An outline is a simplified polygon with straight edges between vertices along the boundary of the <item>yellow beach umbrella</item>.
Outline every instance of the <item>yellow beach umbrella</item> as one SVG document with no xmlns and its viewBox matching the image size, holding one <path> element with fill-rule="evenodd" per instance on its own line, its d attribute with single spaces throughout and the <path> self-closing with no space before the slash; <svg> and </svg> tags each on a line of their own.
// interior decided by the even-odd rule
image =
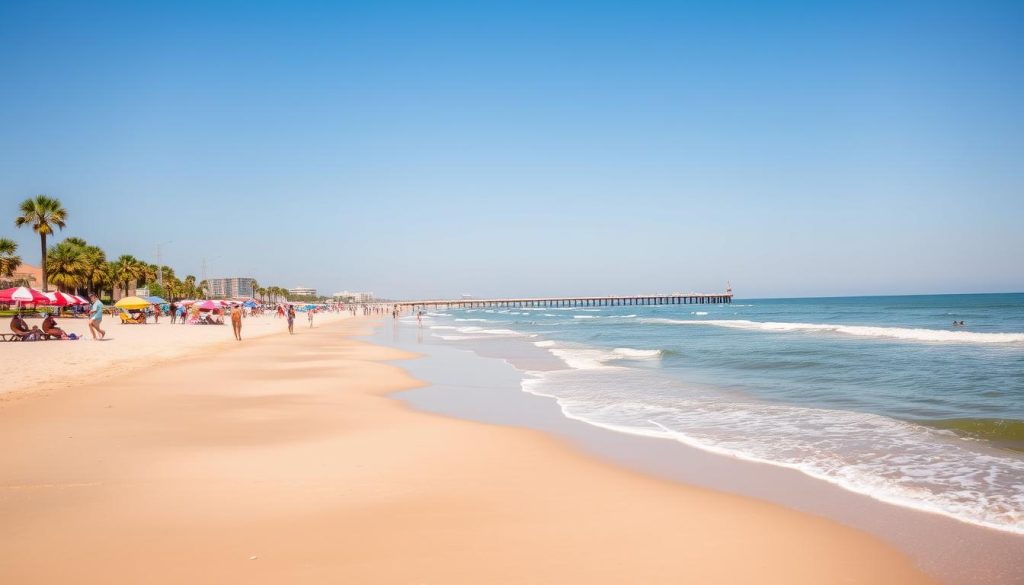
<svg viewBox="0 0 1024 585">
<path fill-rule="evenodd" d="M 149 307 L 152 303 L 145 299 L 135 296 L 123 298 L 114 304 L 115 307 L 123 309 L 132 310 L 143 309 Z"/>
</svg>

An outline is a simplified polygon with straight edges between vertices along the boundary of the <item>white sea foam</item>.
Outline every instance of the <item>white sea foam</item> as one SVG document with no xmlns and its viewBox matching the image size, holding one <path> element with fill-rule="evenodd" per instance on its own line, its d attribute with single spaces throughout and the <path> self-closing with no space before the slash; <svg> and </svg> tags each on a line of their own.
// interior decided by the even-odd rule
<svg viewBox="0 0 1024 585">
<path fill-rule="evenodd" d="M 545 347 L 554 355 L 563 361 L 570 368 L 582 370 L 597 369 L 615 367 L 607 364 L 617 360 L 647 360 L 660 358 L 662 354 L 661 350 L 651 350 L 627 348 L 617 348 L 610 350 L 587 347 L 564 347 L 558 346 L 553 342 L 536 342 L 537 347 Z"/>
<path fill-rule="evenodd" d="M 696 312 L 691 312 L 691 314 L 700 316 L 704 316 L 708 315 L 708 312 L 704 311 L 694 311 Z"/>
<path fill-rule="evenodd" d="M 557 343 L 552 340 L 544 340 L 542 341 L 533 342 L 535 346 L 544 348 L 553 347 Z"/>
<path fill-rule="evenodd" d="M 626 348 L 617 348 L 613 351 L 617 354 L 630 359 L 648 359 L 660 357 L 662 354 L 662 350 L 649 350 Z"/>
<path fill-rule="evenodd" d="M 908 341 L 931 342 L 979 343 L 1024 343 L 1024 333 L 985 333 L 917 328 L 906 328 L 808 323 L 762 322 L 743 320 L 683 320 L 659 318 L 641 319 L 642 323 L 657 324 L 688 325 L 707 325 L 730 328 L 776 332 L 806 332 L 837 333 L 856 336 L 899 339 Z"/>
<path fill-rule="evenodd" d="M 599 318 L 598 316 L 588 315 L 576 315 L 572 317 L 575 319 L 594 319 Z"/>
<path fill-rule="evenodd" d="M 492 322 L 492 321 L 488 319 L 474 318 L 456 318 L 455 321 L 458 322 Z"/>
<path fill-rule="evenodd" d="M 453 326 L 449 326 L 438 325 L 434 326 L 430 326 L 430 329 L 435 330 L 456 330 L 457 328 Z"/>
<path fill-rule="evenodd" d="M 1024 460 L 917 425 L 874 414 L 751 402 L 687 392 L 670 382 L 652 378 L 633 368 L 609 368 L 578 353 L 574 369 L 531 373 L 522 383 L 523 391 L 556 399 L 565 416 L 614 431 L 673 440 L 716 453 L 796 469 L 811 476 L 886 502 L 940 514 L 979 525 L 1024 534 Z"/>
<path fill-rule="evenodd" d="M 560 359 L 571 368 L 578 370 L 588 370 L 609 368 L 606 362 L 616 359 L 616 354 L 605 350 L 585 348 L 554 348 L 548 348 L 551 353 Z"/>
<path fill-rule="evenodd" d="M 477 326 L 464 326 L 460 327 L 446 327 L 446 329 L 454 329 L 457 333 L 464 334 L 472 334 L 477 337 L 482 336 L 497 336 L 520 337 L 525 337 L 529 334 L 509 329 L 489 329 Z"/>
</svg>

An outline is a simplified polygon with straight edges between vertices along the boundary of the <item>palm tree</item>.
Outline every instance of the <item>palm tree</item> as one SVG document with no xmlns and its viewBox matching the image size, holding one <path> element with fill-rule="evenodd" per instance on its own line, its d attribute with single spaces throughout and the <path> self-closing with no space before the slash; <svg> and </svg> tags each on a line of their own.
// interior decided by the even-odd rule
<svg viewBox="0 0 1024 585">
<path fill-rule="evenodd" d="M 48 275 L 46 261 L 47 250 L 46 245 L 47 235 L 52 234 L 54 225 L 61 229 L 65 227 L 68 214 L 59 200 L 40 194 L 34 198 L 29 198 L 22 202 L 19 208 L 20 215 L 15 219 L 15 227 L 21 227 L 29 224 L 35 232 L 40 235 L 41 253 L 42 288 L 45 293 L 49 287 L 47 281 Z"/>
<path fill-rule="evenodd" d="M 150 264 L 143 262 L 139 262 L 139 271 L 141 284 L 147 285 L 157 282 L 157 274 L 160 267 L 154 264 Z"/>
<path fill-rule="evenodd" d="M 251 279 L 250 283 L 251 295 L 251 296 L 255 297 L 256 296 L 259 285 L 258 281 L 255 279 Z"/>
<path fill-rule="evenodd" d="M 20 257 L 16 255 L 17 247 L 17 243 L 11 239 L 5 238 L 0 238 L 0 277 L 12 277 L 14 273 L 21 265 L 22 261 Z"/>
<path fill-rule="evenodd" d="M 199 296 L 196 291 L 196 277 L 193 275 L 187 275 L 183 281 L 184 287 L 183 295 L 191 299 L 195 299 Z"/>
<path fill-rule="evenodd" d="M 99 294 L 100 288 L 108 285 L 111 281 L 111 276 L 106 258 L 105 252 L 100 248 L 96 246 L 85 246 L 82 251 L 81 257 L 82 271 L 82 286 L 89 292 L 94 292 Z"/>
<path fill-rule="evenodd" d="M 183 297 L 183 283 L 172 274 L 167 274 L 168 269 L 165 267 L 165 274 L 163 278 L 163 285 L 167 296 L 167 300 L 177 300 Z"/>
<path fill-rule="evenodd" d="M 48 278 L 58 289 L 71 290 L 78 288 L 84 281 L 84 265 L 82 254 L 85 248 L 76 243 L 65 240 L 52 247 L 48 252 Z"/>
<path fill-rule="evenodd" d="M 128 291 L 132 283 L 137 282 L 142 278 L 144 273 L 143 264 L 133 256 L 129 255 L 122 255 L 110 265 L 112 281 L 122 286 L 124 296 L 128 296 Z"/>
<path fill-rule="evenodd" d="M 208 282 L 205 278 L 198 283 L 198 291 L 203 298 L 208 298 L 209 289 L 208 286 Z"/>
</svg>

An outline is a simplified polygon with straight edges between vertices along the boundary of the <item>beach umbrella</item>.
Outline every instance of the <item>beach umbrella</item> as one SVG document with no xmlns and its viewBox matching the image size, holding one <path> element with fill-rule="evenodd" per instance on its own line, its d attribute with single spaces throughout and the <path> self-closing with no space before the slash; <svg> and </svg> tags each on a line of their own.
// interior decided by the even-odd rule
<svg viewBox="0 0 1024 585">
<path fill-rule="evenodd" d="M 49 304 L 50 300 L 43 292 L 27 287 L 15 287 L 7 289 L 0 290 L 0 303 L 10 303 L 14 302 L 18 303 Z"/>
<path fill-rule="evenodd" d="M 185 299 L 186 300 L 183 300 L 177 301 L 177 304 L 186 306 L 194 304 L 194 303 L 198 301 Z"/>
<path fill-rule="evenodd" d="M 145 297 L 151 304 L 158 305 L 167 304 L 167 301 L 157 296 L 148 296 L 150 297 Z"/>
<path fill-rule="evenodd" d="M 123 298 L 113 305 L 118 308 L 130 310 L 136 310 L 148 308 L 152 304 L 149 300 L 134 296 L 132 296 Z"/>
<path fill-rule="evenodd" d="M 195 306 L 201 310 L 213 310 L 221 308 L 220 302 L 211 300 L 207 300 L 200 302 Z"/>
<path fill-rule="evenodd" d="M 49 305 L 61 307 L 80 304 L 79 300 L 74 296 L 58 291 L 54 292 L 48 292 L 43 294 L 49 299 Z"/>
<path fill-rule="evenodd" d="M 248 300 L 243 303 L 244 306 L 248 308 L 253 308 L 257 306 L 257 303 L 251 300 Z"/>
<path fill-rule="evenodd" d="M 77 300 L 76 304 L 81 305 L 86 304 L 90 304 L 90 302 L 86 299 L 80 296 L 76 295 L 71 295 Z"/>
</svg>

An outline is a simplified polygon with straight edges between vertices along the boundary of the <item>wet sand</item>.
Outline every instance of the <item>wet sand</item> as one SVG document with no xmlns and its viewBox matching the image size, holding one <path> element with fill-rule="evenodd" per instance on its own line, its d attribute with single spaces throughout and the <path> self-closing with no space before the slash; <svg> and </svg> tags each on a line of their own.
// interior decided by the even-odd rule
<svg viewBox="0 0 1024 585">
<path fill-rule="evenodd" d="M 296 336 L 271 335 L 89 383 L 32 394 L 0 406 L 0 533 L 0 583 L 213 583 L 576 583 L 931 583 L 904 555 L 864 532 L 777 505 L 646 476 L 591 458 L 540 432 L 448 418 L 412 410 L 387 395 L 423 385 L 390 361 L 414 356 L 350 338 L 366 332 L 370 321 L 360 318 L 299 330 Z"/>
</svg>

